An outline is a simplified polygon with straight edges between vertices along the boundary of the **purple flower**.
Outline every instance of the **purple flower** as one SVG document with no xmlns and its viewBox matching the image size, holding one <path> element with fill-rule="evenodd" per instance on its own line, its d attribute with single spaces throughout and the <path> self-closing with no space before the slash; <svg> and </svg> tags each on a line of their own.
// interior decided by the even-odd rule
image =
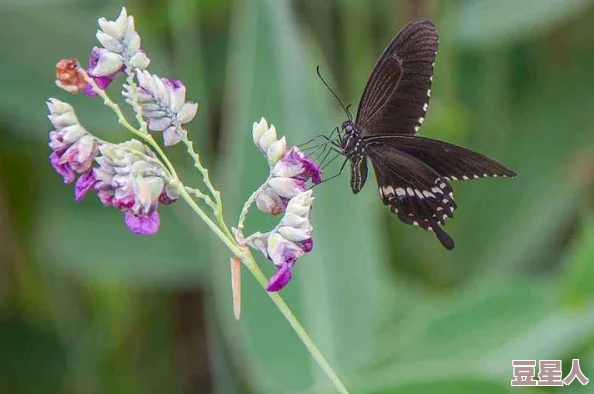
<svg viewBox="0 0 594 394">
<path fill-rule="evenodd" d="M 169 204 L 175 201 L 179 196 L 170 184 L 170 180 L 165 171 L 158 162 L 153 152 L 139 141 L 133 140 L 119 145 L 104 145 L 100 147 L 101 156 L 96 159 L 99 165 L 93 172 L 95 180 L 94 187 L 98 196 L 105 206 L 113 206 L 125 213 L 125 223 L 131 231 L 137 234 L 151 235 L 157 232 L 160 224 L 159 216 L 157 211 L 159 204 Z"/>
<path fill-rule="evenodd" d="M 321 182 L 321 175 L 322 171 L 318 165 L 302 153 L 299 148 L 294 146 L 284 154 L 284 156 L 276 163 L 272 169 L 272 175 L 280 177 L 289 177 L 305 181 L 311 179 L 314 184 L 317 184 Z"/>
<path fill-rule="evenodd" d="M 90 189 L 91 190 L 95 185 L 96 179 L 92 170 L 80 176 L 75 185 L 75 201 L 80 202 L 84 197 Z"/>
<path fill-rule="evenodd" d="M 52 150 L 50 157 L 50 161 L 55 170 L 61 175 L 66 183 L 71 183 L 74 181 L 76 174 L 84 174 L 90 170 L 98 151 L 98 146 L 97 142 L 80 124 L 76 116 L 72 107 L 68 104 L 52 98 L 47 102 L 48 108 L 50 113 L 48 117 L 56 130 L 50 131 L 49 146 Z"/>
<path fill-rule="evenodd" d="M 307 183 L 310 179 L 314 184 L 321 183 L 321 170 L 318 165 L 308 158 L 296 147 L 292 147 L 277 161 L 271 169 L 271 174 L 267 184 L 256 198 L 256 205 L 262 211 L 267 213 L 276 214 L 283 212 L 287 205 L 288 201 L 292 198 L 308 189 Z"/>
<path fill-rule="evenodd" d="M 297 260 L 306 253 L 312 250 L 313 244 L 311 234 L 313 229 L 309 221 L 309 213 L 313 199 L 311 190 L 301 193 L 290 200 L 287 205 L 285 215 L 274 229 L 266 234 L 256 233 L 246 238 L 245 243 L 262 252 L 277 268 L 276 274 L 270 278 L 267 288 L 268 291 L 278 291 L 285 287 L 292 277 L 292 270 Z"/>
<path fill-rule="evenodd" d="M 178 80 L 163 78 L 151 74 L 145 70 L 138 70 L 136 75 L 139 84 L 138 95 L 138 102 L 141 108 L 143 117 L 147 120 L 147 125 L 150 130 L 154 131 L 163 132 L 164 145 L 169 146 L 178 143 L 183 137 L 185 131 L 182 126 L 191 121 L 195 116 L 198 108 L 198 104 L 186 101 L 186 89 L 182 82 Z M 130 103 L 132 99 L 129 86 L 125 85 L 125 90 L 124 94 Z"/>
<path fill-rule="evenodd" d="M 125 224 L 133 233 L 141 235 L 151 235 L 155 234 L 158 230 L 160 225 L 160 219 L 159 215 L 157 211 L 152 211 L 151 213 L 144 215 L 136 215 L 130 211 L 125 212 Z"/>
<path fill-rule="evenodd" d="M 308 189 L 307 181 L 311 180 L 315 184 L 321 183 L 322 170 L 316 163 L 307 157 L 295 146 L 287 149 L 285 137 L 278 139 L 274 125 L 269 125 L 263 117 L 259 122 L 254 122 L 252 132 L 254 144 L 266 155 L 270 168 L 270 175 L 266 183 L 256 197 L 256 204 L 259 210 L 275 215 L 284 212 L 290 199 Z"/>
<path fill-rule="evenodd" d="M 280 290 L 285 287 L 292 278 L 292 269 L 294 262 L 294 261 L 284 264 L 278 267 L 277 273 L 271 277 L 267 286 L 266 290 L 270 292 L 276 292 Z"/>
<path fill-rule="evenodd" d="M 106 72 L 101 69 L 96 70 L 100 60 L 105 61 L 101 59 L 101 56 L 105 57 L 109 56 L 109 52 L 104 49 L 98 47 L 94 47 L 91 52 L 89 59 L 89 65 L 86 71 L 88 75 L 92 77 L 98 87 L 104 90 L 114 81 L 125 68 L 123 64 L 116 70 L 111 73 L 101 76 L 96 76 L 95 72 Z M 84 93 L 89 96 L 96 96 L 97 94 L 89 83 L 84 86 Z"/>
</svg>

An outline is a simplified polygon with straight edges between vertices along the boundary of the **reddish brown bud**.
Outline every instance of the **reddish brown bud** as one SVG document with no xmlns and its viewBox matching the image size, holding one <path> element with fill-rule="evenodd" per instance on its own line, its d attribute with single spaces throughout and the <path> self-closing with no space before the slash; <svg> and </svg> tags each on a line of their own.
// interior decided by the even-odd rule
<svg viewBox="0 0 594 394">
<path fill-rule="evenodd" d="M 56 85 L 69 92 L 75 94 L 83 90 L 86 84 L 84 77 L 80 70 L 79 64 L 76 59 L 63 59 L 58 62 L 56 66 Z"/>
</svg>

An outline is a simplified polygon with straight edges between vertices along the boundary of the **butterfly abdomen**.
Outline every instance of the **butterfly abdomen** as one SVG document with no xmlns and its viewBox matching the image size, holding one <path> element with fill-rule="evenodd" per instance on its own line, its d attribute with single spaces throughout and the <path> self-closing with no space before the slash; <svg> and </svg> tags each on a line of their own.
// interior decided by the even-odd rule
<svg viewBox="0 0 594 394">
<path fill-rule="evenodd" d="M 366 181 L 368 172 L 367 165 L 367 157 L 363 155 L 359 155 L 351 158 L 351 178 L 350 185 L 352 190 L 354 194 L 357 194 L 363 187 Z"/>
</svg>

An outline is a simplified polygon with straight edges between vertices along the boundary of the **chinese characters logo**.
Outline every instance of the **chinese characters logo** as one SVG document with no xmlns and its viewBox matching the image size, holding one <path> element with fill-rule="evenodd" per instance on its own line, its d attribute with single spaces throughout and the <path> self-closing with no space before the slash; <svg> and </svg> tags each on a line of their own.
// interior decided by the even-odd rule
<svg viewBox="0 0 594 394">
<path fill-rule="evenodd" d="M 558 386 L 569 385 L 577 379 L 582 385 L 588 384 L 589 380 L 581 370 L 579 359 L 573 359 L 570 372 L 563 379 L 562 366 L 562 360 L 540 360 L 538 363 L 539 370 L 538 375 L 538 380 L 534 379 L 536 372 L 536 360 L 513 360 L 512 362 L 514 379 L 511 382 L 511 386 Z"/>
</svg>

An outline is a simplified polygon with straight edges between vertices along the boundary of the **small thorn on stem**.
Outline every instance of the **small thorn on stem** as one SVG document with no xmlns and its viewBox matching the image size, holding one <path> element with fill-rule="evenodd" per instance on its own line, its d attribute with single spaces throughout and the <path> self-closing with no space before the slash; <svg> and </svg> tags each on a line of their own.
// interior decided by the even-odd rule
<svg viewBox="0 0 594 394">
<path fill-rule="evenodd" d="M 235 256 L 230 259 L 231 265 L 231 281 L 232 291 L 233 309 L 233 313 L 236 320 L 240 321 L 241 309 L 241 259 Z"/>
</svg>

